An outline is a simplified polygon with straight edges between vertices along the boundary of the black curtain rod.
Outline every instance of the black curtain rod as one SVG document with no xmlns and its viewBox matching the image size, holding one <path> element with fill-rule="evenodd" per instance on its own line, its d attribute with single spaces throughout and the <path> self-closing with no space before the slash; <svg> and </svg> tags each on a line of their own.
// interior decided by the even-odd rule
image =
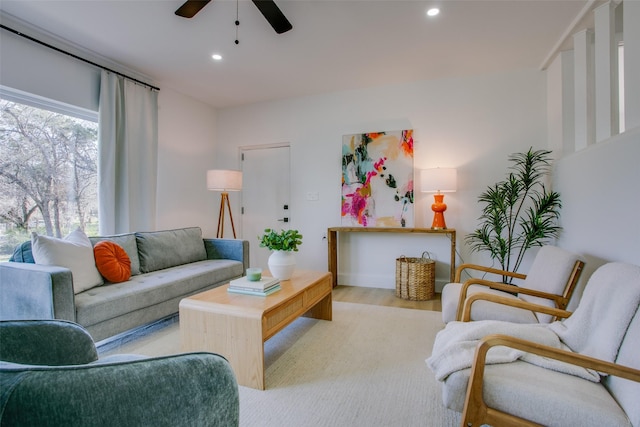
<svg viewBox="0 0 640 427">
<path fill-rule="evenodd" d="M 64 54 L 81 61 L 102 69 L 107 71 L 118 75 L 154 90 L 160 91 L 159 88 L 111 69 L 103 66 L 81 57 L 44 42 L 34 38 L 21 32 L 8 27 L 0 23 L 0 28 L 6 30 L 31 41 Z"/>
</svg>

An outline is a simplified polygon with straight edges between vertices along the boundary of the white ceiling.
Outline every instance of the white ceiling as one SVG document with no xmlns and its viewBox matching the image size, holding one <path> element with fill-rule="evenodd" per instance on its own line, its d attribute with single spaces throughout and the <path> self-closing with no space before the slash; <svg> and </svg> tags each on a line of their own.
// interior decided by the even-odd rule
<svg viewBox="0 0 640 427">
<path fill-rule="evenodd" d="M 110 60 L 146 77 L 159 88 L 168 87 L 217 107 L 228 107 L 270 100 L 414 81 L 465 76 L 529 68 L 540 68 L 554 51 L 585 8 L 593 6 L 594 0 L 413 0 L 276 0 L 277 4 L 293 25 L 293 30 L 281 35 L 276 34 L 251 1 L 213 0 L 192 19 L 179 18 L 174 13 L 183 0 L 0 0 L 0 10 L 5 18 L 2 24 L 17 19 Z M 441 15 L 429 19 L 424 12 L 433 5 L 440 6 Z M 235 45 L 236 33 L 236 6 L 239 13 L 239 44 Z M 212 53 L 222 54 L 223 60 L 215 63 L 211 58 Z"/>
</svg>

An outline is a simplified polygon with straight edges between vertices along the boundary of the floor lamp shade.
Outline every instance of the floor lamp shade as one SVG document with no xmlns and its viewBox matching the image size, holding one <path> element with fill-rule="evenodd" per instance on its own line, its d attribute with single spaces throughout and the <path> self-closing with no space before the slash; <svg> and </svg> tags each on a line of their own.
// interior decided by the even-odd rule
<svg viewBox="0 0 640 427">
<path fill-rule="evenodd" d="M 453 168 L 435 168 L 431 169 L 426 169 L 421 171 L 421 192 L 434 192 L 434 202 L 431 206 L 434 214 L 432 229 L 447 229 L 444 217 L 444 212 L 448 206 L 443 201 L 445 192 L 455 192 L 457 188 L 457 170 Z"/>
<path fill-rule="evenodd" d="M 221 191 L 221 196 L 217 231 L 216 238 L 223 238 L 224 234 L 224 228 L 225 206 L 228 209 L 234 238 L 237 238 L 231 209 L 228 196 L 228 191 L 240 191 L 242 188 L 242 172 L 235 170 L 207 170 L 207 189 L 211 191 Z"/>
<path fill-rule="evenodd" d="M 240 191 L 242 188 L 242 172 L 235 170 L 207 170 L 207 189 L 213 191 Z"/>
</svg>

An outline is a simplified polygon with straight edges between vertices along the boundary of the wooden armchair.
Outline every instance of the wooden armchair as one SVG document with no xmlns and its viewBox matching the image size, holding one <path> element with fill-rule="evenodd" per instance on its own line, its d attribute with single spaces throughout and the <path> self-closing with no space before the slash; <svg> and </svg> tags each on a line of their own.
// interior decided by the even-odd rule
<svg viewBox="0 0 640 427">
<path fill-rule="evenodd" d="M 492 387 L 486 385 L 484 379 L 486 365 L 485 361 L 488 350 L 495 346 L 505 346 L 594 370 L 617 378 L 608 382 L 624 379 L 640 383 L 640 370 L 619 364 L 605 361 L 580 354 L 534 343 L 506 335 L 491 335 L 482 339 L 477 348 L 470 376 L 461 422 L 462 427 L 472 427 L 485 425 L 523 427 L 539 427 L 543 425 L 509 412 L 512 411 L 527 416 L 510 408 L 503 410 L 491 407 L 485 402 L 483 390 Z M 640 420 L 630 424 L 628 419 L 629 415 L 624 412 L 624 407 L 616 408 L 614 397 L 602 396 L 601 401 L 607 403 L 609 407 L 600 418 L 600 425 L 620 426 L 627 425 L 637 426 Z M 592 383 L 586 382 L 585 387 L 592 398 L 597 396 L 602 391 L 599 383 Z M 580 421 L 575 419 L 571 422 L 560 421 L 561 416 L 557 416 L 558 425 L 567 426 L 573 425 L 580 426 L 586 426 Z M 542 374 L 546 378 L 558 377 L 564 375 L 556 372 L 550 372 L 551 375 Z M 526 378 L 516 378 L 515 381 L 526 381 Z M 541 406 L 537 409 L 546 408 L 543 412 L 547 412 L 548 406 Z M 585 389 L 573 391 L 584 393 Z M 637 402 L 632 404 L 637 407 Z"/>
<path fill-rule="evenodd" d="M 480 338 L 470 368 L 457 370 L 443 379 L 443 401 L 448 408 L 462 412 L 461 427 L 472 427 L 484 425 L 503 426 L 551 426 L 564 427 L 617 426 L 640 427 L 640 406 L 637 401 L 640 394 L 640 278 L 640 266 L 622 263 L 608 263 L 593 273 L 577 308 L 574 312 L 493 295 L 479 294 L 468 297 L 463 310 L 463 321 L 468 320 L 471 304 L 484 299 L 565 319 L 545 327 L 556 333 L 564 346 L 552 347 L 513 336 L 491 334 Z M 486 356 L 490 349 L 499 345 L 542 357 L 544 364 L 538 364 L 520 359 L 506 363 L 495 363 Z M 570 365 L 593 370 L 600 374 L 600 382 L 594 382 L 563 368 Z M 466 331 L 464 324 L 456 324 L 460 331 Z M 536 325 L 517 325 L 529 328 L 541 328 Z M 567 364 L 560 367 L 552 361 L 559 361 Z M 468 327 L 475 327 L 472 321 Z"/>
<path fill-rule="evenodd" d="M 481 292 L 521 301 L 562 309 L 566 308 L 578 282 L 584 263 L 578 255 L 553 246 L 543 246 L 539 251 L 528 274 L 506 271 L 474 264 L 462 264 L 457 268 L 454 282 L 444 286 L 442 293 L 442 314 L 444 323 L 455 320 L 461 320 L 465 300 L 474 294 Z M 521 306 L 499 306 L 487 300 L 477 305 L 470 320 L 500 320 L 518 323 L 547 323 L 555 320 L 553 316 L 542 313 L 538 314 Z M 523 280 L 522 287 L 490 280 L 472 278 L 461 284 L 462 273 L 467 270 L 473 270 L 494 275 L 519 279 Z"/>
</svg>

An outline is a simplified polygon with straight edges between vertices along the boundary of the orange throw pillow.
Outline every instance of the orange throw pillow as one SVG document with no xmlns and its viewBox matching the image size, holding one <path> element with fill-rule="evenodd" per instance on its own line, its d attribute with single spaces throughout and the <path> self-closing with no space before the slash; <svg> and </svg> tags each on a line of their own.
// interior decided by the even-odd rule
<svg viewBox="0 0 640 427">
<path fill-rule="evenodd" d="M 101 275 L 110 282 L 115 283 L 127 281 L 131 275 L 131 262 L 129 257 L 124 249 L 114 242 L 105 240 L 97 243 L 94 247 L 94 255 L 97 268 Z"/>
</svg>

